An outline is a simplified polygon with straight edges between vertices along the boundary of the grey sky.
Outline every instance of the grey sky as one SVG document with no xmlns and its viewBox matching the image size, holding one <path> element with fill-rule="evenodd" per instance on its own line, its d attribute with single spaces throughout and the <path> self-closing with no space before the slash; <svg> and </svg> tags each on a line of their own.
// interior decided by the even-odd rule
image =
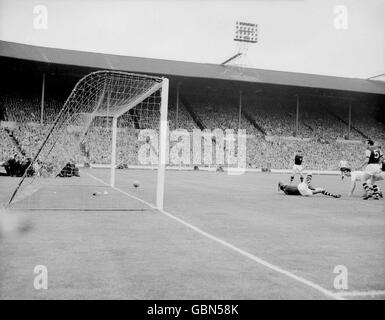
<svg viewBox="0 0 385 320">
<path fill-rule="evenodd" d="M 385 0 L 287 0 L 221 1 L 161 0 L 155 1 L 75 0 L 0 0 L 0 39 L 43 46 L 135 56 L 197 62 L 220 63 L 235 53 L 236 49 L 233 39 L 236 20 L 257 23 L 259 27 L 258 43 L 249 47 L 246 63 L 256 68 L 363 78 L 385 73 Z M 32 11 L 36 5 L 46 5 L 48 12 L 48 29 L 38 30 L 34 28 L 33 22 L 36 17 Z M 336 29 L 334 23 L 336 15 L 333 11 L 336 5 L 344 5 L 347 9 L 348 29 Z"/>
</svg>

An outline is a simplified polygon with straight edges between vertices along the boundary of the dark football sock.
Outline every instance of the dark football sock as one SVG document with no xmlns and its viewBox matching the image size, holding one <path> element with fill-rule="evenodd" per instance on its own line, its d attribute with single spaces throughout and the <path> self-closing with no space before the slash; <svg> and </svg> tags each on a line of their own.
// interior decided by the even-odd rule
<svg viewBox="0 0 385 320">
<path fill-rule="evenodd" d="M 365 182 L 363 183 L 363 187 L 367 195 L 368 195 L 372 193 L 371 187 Z"/>
<path fill-rule="evenodd" d="M 325 190 L 321 192 L 323 193 L 321 194 L 328 196 L 332 196 L 330 197 L 338 198 L 342 196 L 340 195 L 331 193 Z"/>
</svg>

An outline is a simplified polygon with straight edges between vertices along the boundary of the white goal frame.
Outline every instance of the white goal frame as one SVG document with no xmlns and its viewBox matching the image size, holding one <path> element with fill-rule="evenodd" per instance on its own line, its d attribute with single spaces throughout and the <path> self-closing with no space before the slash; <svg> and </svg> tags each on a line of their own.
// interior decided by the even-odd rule
<svg viewBox="0 0 385 320">
<path fill-rule="evenodd" d="M 165 170 L 166 164 L 166 152 L 168 132 L 168 106 L 169 80 L 166 78 L 162 78 L 162 82 L 158 85 L 152 88 L 150 92 L 140 97 L 131 103 L 118 114 L 112 117 L 112 141 L 111 160 L 110 185 L 113 189 L 115 187 L 116 173 L 117 127 L 118 118 L 141 102 L 150 95 L 161 89 L 160 123 L 159 128 L 159 137 L 158 168 L 157 177 L 156 200 L 156 208 L 163 211 L 164 199 Z"/>
<path fill-rule="evenodd" d="M 110 173 L 110 187 L 115 188 L 117 148 L 118 119 L 130 110 L 143 103 L 160 90 L 160 102 L 157 103 L 159 115 L 159 126 L 155 127 L 159 130 L 158 149 L 158 165 L 155 208 L 159 210 L 163 210 L 164 200 L 164 192 L 167 144 L 168 134 L 168 109 L 169 79 L 161 77 L 111 70 L 100 70 L 91 73 L 85 76 L 78 81 L 42 142 L 39 148 L 12 195 L 7 205 L 10 206 L 17 195 L 24 190 L 24 183 L 28 172 L 39 159 L 41 155 L 48 156 L 53 151 L 59 140 L 58 132 L 70 126 L 73 119 L 69 113 L 74 106 L 78 105 L 77 114 L 82 114 L 90 116 L 90 120 L 84 123 L 84 129 L 80 135 L 83 139 L 93 119 L 97 117 L 112 117 L 112 139 Z M 95 104 L 89 103 L 86 96 L 85 101 L 81 100 L 82 94 L 86 95 L 91 90 L 98 90 L 98 81 L 96 86 L 90 86 L 88 81 L 95 79 L 99 80 L 108 75 L 120 77 L 134 78 L 151 80 L 154 83 L 132 97 L 132 99 L 122 99 L 122 105 L 115 104 L 115 109 L 111 110 L 107 101 L 107 109 L 104 109 L 103 101 L 107 84 L 104 81 L 104 87 L 100 96 Z M 62 167 L 58 166 L 51 172 L 53 178 L 60 172 L 58 169 L 62 170 Z M 38 172 L 25 188 L 28 188 L 39 174 Z M 26 195 L 21 195 L 17 201 L 21 200 Z M 67 157 L 71 156 L 68 152 Z M 38 188 L 32 188 L 34 191 Z M 81 101 L 77 104 L 78 99 Z"/>
</svg>

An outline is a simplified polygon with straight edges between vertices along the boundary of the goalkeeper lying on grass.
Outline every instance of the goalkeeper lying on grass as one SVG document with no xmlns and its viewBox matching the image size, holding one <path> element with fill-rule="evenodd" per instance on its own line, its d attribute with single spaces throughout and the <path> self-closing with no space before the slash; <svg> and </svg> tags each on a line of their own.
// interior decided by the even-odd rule
<svg viewBox="0 0 385 320">
<path fill-rule="evenodd" d="M 324 195 L 329 196 L 336 198 L 340 198 L 342 196 L 338 194 L 333 194 L 327 191 L 323 188 L 313 188 L 311 185 L 312 174 L 308 174 L 305 181 L 298 184 L 298 186 L 291 185 L 287 185 L 280 181 L 278 184 L 278 190 L 280 190 L 284 192 L 284 193 L 288 195 L 307 196 L 315 195 L 320 193 Z"/>
</svg>

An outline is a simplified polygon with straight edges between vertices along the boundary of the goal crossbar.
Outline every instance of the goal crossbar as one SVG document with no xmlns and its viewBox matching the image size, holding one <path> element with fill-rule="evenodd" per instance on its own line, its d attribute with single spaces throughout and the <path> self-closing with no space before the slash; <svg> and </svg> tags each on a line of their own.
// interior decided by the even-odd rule
<svg viewBox="0 0 385 320">
<path fill-rule="evenodd" d="M 155 85 L 146 91 L 144 92 L 131 102 L 128 104 L 124 106 L 116 113 L 111 115 L 112 116 L 119 117 L 131 109 L 135 106 L 139 104 L 143 101 L 148 97 L 157 91 L 162 88 L 163 83 L 158 83 L 160 84 Z"/>
</svg>

